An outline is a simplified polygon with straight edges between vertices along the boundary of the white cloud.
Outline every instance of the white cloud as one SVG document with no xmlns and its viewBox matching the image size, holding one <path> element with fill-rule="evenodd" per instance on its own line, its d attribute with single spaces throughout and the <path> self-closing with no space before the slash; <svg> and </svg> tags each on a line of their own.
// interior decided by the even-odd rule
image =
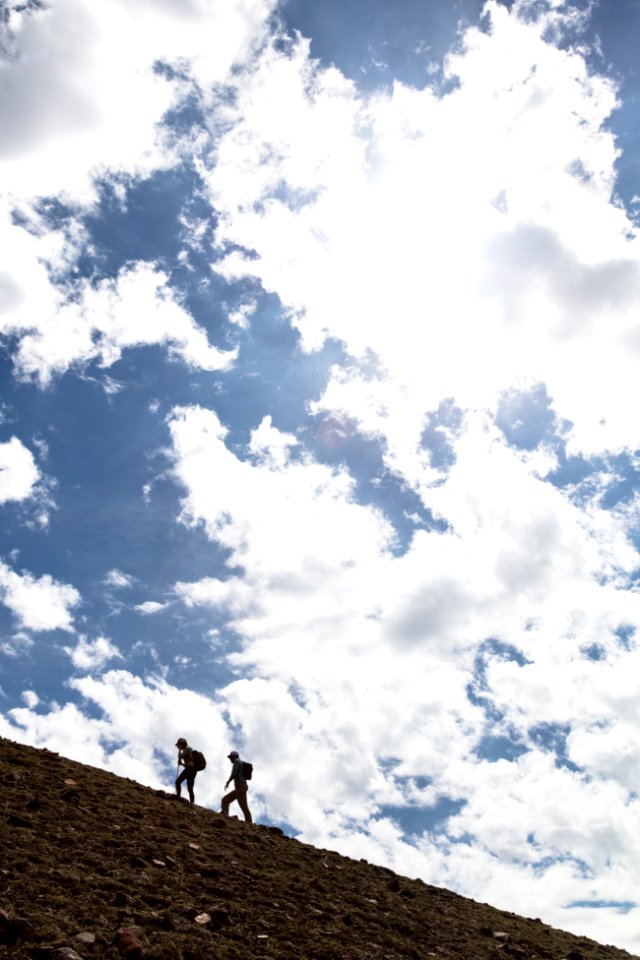
<svg viewBox="0 0 640 960">
<path fill-rule="evenodd" d="M 121 0 L 60 0 L 38 11 L 13 9 L 5 30 L 0 109 L 5 119 L 0 137 L 0 169 L 5 190 L 26 197 L 63 192 L 88 200 L 92 192 L 91 178 L 99 173 L 123 171 L 142 175 L 173 161 L 156 125 L 182 91 L 183 81 L 171 80 L 153 69 L 157 61 L 187 67 L 193 79 L 205 87 L 225 80 L 234 63 L 242 62 L 260 39 L 273 4 L 267 0 L 235 0 L 223 4 L 216 0 L 187 4 L 126 3 Z"/>
<path fill-rule="evenodd" d="M 138 604 L 134 607 L 135 610 L 145 615 L 152 615 L 157 613 L 166 608 L 168 604 L 155 601 L 145 601 L 144 603 Z"/>
<path fill-rule="evenodd" d="M 108 572 L 104 579 L 104 583 L 109 586 L 116 588 L 128 588 L 132 586 L 134 581 L 133 577 L 123 572 L 116 568 L 114 568 Z"/>
<path fill-rule="evenodd" d="M 58 303 L 51 301 L 36 326 L 28 313 L 9 316 L 4 322 L 4 331 L 22 334 L 14 363 L 19 376 L 36 378 L 45 386 L 54 374 L 64 373 L 71 365 L 86 364 L 93 360 L 103 367 L 110 367 L 119 359 L 124 349 L 153 344 L 166 347 L 170 356 L 178 357 L 188 364 L 207 370 L 223 369 L 231 363 L 235 355 L 232 351 L 222 352 L 209 344 L 205 333 L 178 302 L 167 284 L 167 277 L 149 264 L 142 263 L 122 270 L 116 281 L 104 280 L 94 288 L 86 281 L 81 284 L 78 298 Z"/>
<path fill-rule="evenodd" d="M 638 376 L 638 356 L 633 346 L 640 286 L 638 240 L 629 238 L 630 224 L 621 208 L 610 202 L 616 156 L 614 137 L 603 127 L 616 102 L 612 83 L 589 73 L 581 53 L 550 44 L 547 30 L 559 13 L 540 19 L 517 17 L 527 3 L 506 7 L 490 1 L 491 32 L 467 31 L 463 53 L 448 58 L 448 74 L 459 78 L 459 87 L 445 96 L 396 84 L 391 92 L 363 99 L 334 71 L 312 67 L 302 42 L 287 56 L 270 52 L 239 79 L 236 120 L 216 147 L 216 162 L 206 178 L 219 216 L 217 237 L 258 253 L 252 259 L 233 252 L 215 267 L 227 277 L 255 276 L 290 308 L 308 349 L 335 335 L 356 355 L 379 354 L 384 375 L 375 381 L 350 378 L 351 394 L 329 392 L 324 402 L 334 404 L 342 397 L 348 413 L 366 420 L 379 411 L 376 425 L 389 442 L 394 462 L 417 443 L 420 425 L 414 413 L 435 408 L 445 396 L 465 407 L 493 407 L 501 390 L 523 383 L 544 382 L 560 416 L 571 420 L 573 449 L 587 452 L 639 445 L 640 428 L 628 400 Z M 414 414 L 405 424 L 405 407 Z"/>
<path fill-rule="evenodd" d="M 33 647 L 34 643 L 33 637 L 24 631 L 16 631 L 10 638 L 0 640 L 0 651 L 7 657 L 15 658 L 28 651 Z"/>
<path fill-rule="evenodd" d="M 23 699 L 26 705 L 30 709 L 34 709 L 38 705 L 40 701 L 38 696 L 35 692 L 30 690 L 23 691 Z"/>
<path fill-rule="evenodd" d="M 15 435 L 8 441 L 0 444 L 0 503 L 14 500 L 21 501 L 32 495 L 34 487 L 40 478 L 40 474 L 32 453 Z"/>
<path fill-rule="evenodd" d="M 92 641 L 83 636 L 79 636 L 75 647 L 64 647 L 65 652 L 69 655 L 74 666 L 80 670 L 87 671 L 100 670 L 112 659 L 123 659 L 122 655 L 118 649 L 108 638 L 101 636 Z"/>
<path fill-rule="evenodd" d="M 121 349 L 143 343 L 163 343 L 172 355 L 203 369 L 222 369 L 232 358 L 209 345 L 204 334 L 172 298 L 162 277 L 145 264 L 124 273 L 115 284 L 75 292 L 73 303 L 64 303 L 49 275 L 73 262 L 86 240 L 73 222 L 65 238 L 36 220 L 30 205 L 43 196 L 63 196 L 65 203 L 93 203 L 97 176 L 113 179 L 145 176 L 180 161 L 180 156 L 169 143 L 161 121 L 166 111 L 199 84 L 205 96 L 259 45 L 274 4 L 271 0 L 205 0 L 184 4 L 125 3 L 120 0 L 58 0 L 37 10 L 13 5 L 1 27 L 3 42 L 0 57 L 0 107 L 4 120 L 0 136 L 0 179 L 4 187 L 0 205 L 0 243 L 5 258 L 0 276 L 0 331 L 24 335 L 17 365 L 19 374 L 39 377 L 43 384 L 55 373 L 93 359 L 108 367 L 119 357 Z M 15 207 L 31 222 L 30 233 L 12 219 Z M 172 75 L 155 69 L 159 62 L 175 67 Z M 107 390 L 115 383 L 106 379 Z"/>
<path fill-rule="evenodd" d="M 40 631 L 60 629 L 74 633 L 72 611 L 81 601 L 80 594 L 73 586 L 56 581 L 48 574 L 36 577 L 27 572 L 19 574 L 0 561 L 0 600 L 16 617 L 21 626 L 29 630 Z"/>
</svg>

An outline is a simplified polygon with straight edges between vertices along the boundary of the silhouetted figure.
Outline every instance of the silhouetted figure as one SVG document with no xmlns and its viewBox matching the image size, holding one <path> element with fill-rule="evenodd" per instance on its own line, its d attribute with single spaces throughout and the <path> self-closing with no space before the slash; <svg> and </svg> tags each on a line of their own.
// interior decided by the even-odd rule
<svg viewBox="0 0 640 960">
<path fill-rule="evenodd" d="M 221 811 L 224 816 L 229 816 L 229 806 L 236 799 L 247 823 L 252 823 L 252 816 L 248 806 L 247 800 L 248 786 L 244 771 L 243 763 L 237 751 L 233 750 L 228 756 L 232 764 L 231 774 L 225 785 L 225 789 L 227 789 L 232 779 L 234 783 L 234 789 L 222 797 L 221 806 Z"/>
<path fill-rule="evenodd" d="M 178 766 L 183 766 L 184 769 L 177 778 L 175 782 L 176 795 L 180 798 L 181 792 L 181 785 L 186 780 L 190 803 L 194 804 L 195 800 L 194 793 L 194 782 L 198 771 L 197 770 L 193 758 L 193 750 L 188 744 L 186 738 L 179 738 L 175 744 L 178 749 Z"/>
</svg>

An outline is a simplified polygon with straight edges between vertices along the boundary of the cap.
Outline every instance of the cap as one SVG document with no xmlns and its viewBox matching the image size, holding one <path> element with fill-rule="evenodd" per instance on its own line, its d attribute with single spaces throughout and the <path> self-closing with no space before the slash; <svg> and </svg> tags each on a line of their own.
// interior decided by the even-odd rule
<svg viewBox="0 0 640 960">
<path fill-rule="evenodd" d="M 227 755 L 229 759 L 235 759 L 239 758 L 239 754 L 237 751 L 233 750 Z"/>
</svg>

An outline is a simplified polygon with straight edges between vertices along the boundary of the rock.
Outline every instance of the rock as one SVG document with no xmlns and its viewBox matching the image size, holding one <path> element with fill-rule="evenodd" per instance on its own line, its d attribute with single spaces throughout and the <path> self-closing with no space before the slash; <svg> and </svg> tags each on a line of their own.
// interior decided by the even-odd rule
<svg viewBox="0 0 640 960">
<path fill-rule="evenodd" d="M 280 828 L 276 826 L 267 826 L 266 829 L 272 834 L 276 836 L 284 836 L 284 831 Z"/>
<path fill-rule="evenodd" d="M 113 943 L 123 957 L 127 960 L 135 960 L 142 955 L 142 944 L 132 929 L 128 928 L 119 928 L 114 937 Z"/>
<path fill-rule="evenodd" d="M 73 937 L 72 939 L 77 942 L 87 946 L 90 946 L 94 944 L 96 940 L 95 934 L 88 932 L 81 932 Z"/>
<path fill-rule="evenodd" d="M 227 825 L 225 819 L 221 818 L 214 820 L 212 826 L 217 829 L 226 829 Z"/>
<path fill-rule="evenodd" d="M 209 913 L 204 912 L 196 915 L 194 918 L 195 922 L 201 925 L 206 925 L 211 923 L 211 917 Z"/>
<path fill-rule="evenodd" d="M 61 947 L 53 950 L 49 953 L 50 960 L 83 960 L 76 951 L 69 947 Z"/>
<path fill-rule="evenodd" d="M 493 931 L 493 939 L 503 942 L 507 942 L 509 939 L 509 935 L 507 932 L 499 931 Z"/>
</svg>

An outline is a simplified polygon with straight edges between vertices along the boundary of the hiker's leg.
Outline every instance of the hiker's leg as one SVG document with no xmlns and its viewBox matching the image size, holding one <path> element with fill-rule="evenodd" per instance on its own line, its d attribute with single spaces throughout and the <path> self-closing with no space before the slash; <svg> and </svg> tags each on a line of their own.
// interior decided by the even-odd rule
<svg viewBox="0 0 640 960">
<path fill-rule="evenodd" d="M 188 792 L 191 804 L 195 804 L 194 788 L 194 784 L 196 775 L 196 771 L 190 769 L 186 778 Z"/>
<path fill-rule="evenodd" d="M 175 782 L 175 786 L 176 794 L 179 798 L 181 795 L 181 783 L 187 778 L 188 772 L 185 768 L 177 778 Z"/>
<path fill-rule="evenodd" d="M 248 788 L 237 789 L 237 797 L 238 803 L 244 815 L 245 822 L 252 823 L 252 816 L 248 806 L 247 798 Z"/>
<path fill-rule="evenodd" d="M 229 816 L 229 806 L 233 801 L 237 799 L 237 791 L 234 789 L 222 797 L 221 806 L 221 813 L 225 816 Z"/>
</svg>

